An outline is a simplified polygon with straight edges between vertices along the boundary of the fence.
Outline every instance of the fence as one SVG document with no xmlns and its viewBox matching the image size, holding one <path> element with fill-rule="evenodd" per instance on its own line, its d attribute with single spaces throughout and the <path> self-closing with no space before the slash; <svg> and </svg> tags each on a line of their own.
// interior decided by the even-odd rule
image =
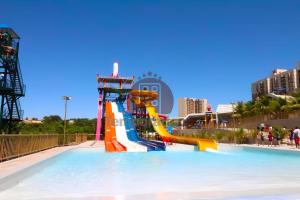
<svg viewBox="0 0 300 200">
<path fill-rule="evenodd" d="M 237 127 L 250 128 L 255 128 L 259 125 L 257 124 L 264 123 L 268 124 L 271 126 L 285 127 L 290 129 L 295 127 L 296 126 L 300 126 L 300 111 L 298 110 L 299 111 L 295 111 L 288 113 L 284 113 L 284 112 L 274 115 L 268 114 L 270 115 L 262 115 L 258 116 L 248 117 L 242 119 L 236 120 L 238 121 L 236 124 Z"/>
<path fill-rule="evenodd" d="M 58 136 L 58 144 L 59 146 L 68 145 L 74 145 L 82 143 L 86 141 L 87 141 L 87 136 L 89 135 L 85 134 L 66 134 L 64 138 L 64 135 L 60 134 Z"/>
<path fill-rule="evenodd" d="M 66 145 L 72 145 L 79 144 L 83 142 L 87 141 L 87 134 L 67 134 L 65 138 L 65 143 L 64 141 L 63 135 L 59 134 L 44 134 L 42 135 L 0 135 L 0 162 L 14 158 L 26 155 L 40 151 L 59 146 Z"/>
</svg>

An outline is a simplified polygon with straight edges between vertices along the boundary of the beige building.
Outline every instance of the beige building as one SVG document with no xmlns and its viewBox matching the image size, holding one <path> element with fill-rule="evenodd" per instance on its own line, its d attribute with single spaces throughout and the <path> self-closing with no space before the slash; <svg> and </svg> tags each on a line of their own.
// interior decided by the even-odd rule
<svg viewBox="0 0 300 200">
<path fill-rule="evenodd" d="M 207 111 L 208 102 L 207 99 L 186 98 L 178 98 L 178 116 L 180 117 L 184 117 L 188 115 L 188 114 L 195 113 L 202 113 Z"/>
<path fill-rule="evenodd" d="M 270 93 L 279 94 L 290 94 L 297 89 L 300 88 L 300 62 L 298 62 L 298 66 L 296 68 L 288 70 L 284 69 L 275 69 L 270 76 L 264 79 L 254 82 L 251 87 L 252 91 L 252 98 L 254 99 L 260 96 L 264 96 L 270 94 Z"/>
<path fill-rule="evenodd" d="M 42 122 L 43 121 L 36 119 L 38 118 L 25 118 L 27 119 L 23 120 L 23 123 L 30 124 L 41 124 Z"/>
</svg>

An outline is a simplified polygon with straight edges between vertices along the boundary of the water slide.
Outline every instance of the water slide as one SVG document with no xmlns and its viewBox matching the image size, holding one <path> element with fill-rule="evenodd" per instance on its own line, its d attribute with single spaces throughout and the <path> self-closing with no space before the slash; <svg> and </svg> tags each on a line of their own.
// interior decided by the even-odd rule
<svg viewBox="0 0 300 200">
<path fill-rule="evenodd" d="M 128 152 L 147 152 L 147 147 L 137 143 L 130 141 L 127 136 L 126 129 L 124 123 L 124 118 L 122 113 L 118 111 L 118 107 L 116 102 L 111 102 L 112 110 L 113 114 L 114 112 L 115 122 L 115 127 L 117 139 L 123 146 L 125 146 Z"/>
<path fill-rule="evenodd" d="M 112 107 L 110 102 L 106 102 L 105 119 L 105 139 L 104 137 L 105 144 L 105 148 L 107 152 L 122 152 L 126 151 L 126 147 L 119 143 L 116 138 L 115 124 L 113 123 L 115 122 L 114 115 L 112 112 Z"/>
<path fill-rule="evenodd" d="M 177 136 L 172 135 L 166 130 L 162 124 L 158 115 L 156 112 L 155 107 L 149 102 L 145 104 L 145 105 L 155 131 L 161 136 L 164 141 L 177 143 L 186 144 L 196 145 L 200 151 L 204 151 L 208 149 L 208 148 L 213 149 L 217 149 L 217 144 L 215 140 L 202 138 L 203 139 L 198 139 L 194 138 Z"/>
<path fill-rule="evenodd" d="M 128 112 L 125 111 L 124 107 L 122 102 L 118 102 L 117 104 L 119 112 L 120 112 L 123 114 L 125 126 L 127 134 L 129 140 L 145 146 L 146 146 L 148 151 L 164 151 L 165 149 L 166 148 L 164 143 L 163 142 L 155 141 L 149 141 L 139 137 L 134 125 L 133 119 L 132 115 Z"/>
<path fill-rule="evenodd" d="M 163 141 L 170 142 L 185 144 L 195 145 L 200 151 L 204 151 L 208 149 L 215 149 L 215 151 L 218 147 L 216 141 L 212 139 L 200 138 L 195 138 L 176 136 L 172 135 L 166 130 L 162 124 L 154 106 L 153 106 L 151 102 L 156 99 L 157 99 L 158 95 L 157 92 L 144 90 L 132 90 L 131 93 L 131 98 L 136 105 L 141 107 L 145 106 L 150 118 L 152 124 L 156 132 L 162 137 Z"/>
</svg>

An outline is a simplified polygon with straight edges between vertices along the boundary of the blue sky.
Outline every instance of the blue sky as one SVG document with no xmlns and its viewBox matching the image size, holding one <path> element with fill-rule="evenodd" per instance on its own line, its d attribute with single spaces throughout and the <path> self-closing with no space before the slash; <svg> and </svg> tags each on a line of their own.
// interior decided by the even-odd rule
<svg viewBox="0 0 300 200">
<path fill-rule="evenodd" d="M 97 94 L 95 74 L 110 75 L 113 61 L 119 61 L 121 75 L 128 76 L 133 75 L 137 76 L 149 71 L 159 74 L 172 90 L 175 98 L 182 97 L 194 97 L 207 98 L 214 108 L 220 103 L 227 103 L 239 100 L 249 100 L 251 96 L 250 84 L 254 81 L 266 77 L 275 68 L 293 68 L 300 59 L 300 1 L 253 0 L 245 1 L 217 0 L 173 1 L 125 1 L 58 0 L 32 1 L 0 0 L 1 9 L 0 18 L 0 23 L 10 25 L 21 37 L 21 47 L 20 58 L 23 76 L 27 86 L 27 96 L 21 100 L 26 117 L 40 117 L 51 114 L 63 115 L 63 106 L 62 95 L 69 95 L 73 97 L 69 105 L 69 117 L 96 117 L 97 107 Z M 172 116 L 177 116 L 177 103 L 173 108 Z"/>
</svg>

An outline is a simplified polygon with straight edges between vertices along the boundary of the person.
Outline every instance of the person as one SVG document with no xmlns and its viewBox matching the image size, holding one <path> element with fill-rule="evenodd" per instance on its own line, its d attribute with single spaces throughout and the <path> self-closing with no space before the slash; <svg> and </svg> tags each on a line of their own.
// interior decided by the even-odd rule
<svg viewBox="0 0 300 200">
<path fill-rule="evenodd" d="M 273 141 L 273 136 L 271 130 L 268 135 L 268 138 L 269 142 L 268 146 L 271 145 L 272 147 Z"/>
<path fill-rule="evenodd" d="M 290 145 L 293 145 L 294 143 L 294 130 L 291 129 L 290 132 L 290 138 L 289 136 L 290 141 Z"/>
<path fill-rule="evenodd" d="M 299 148 L 299 143 L 300 137 L 299 139 L 300 135 L 300 129 L 297 127 L 296 126 L 293 132 L 294 132 L 294 137 L 296 148 Z"/>
<path fill-rule="evenodd" d="M 261 144 L 264 145 L 264 133 L 263 135 L 264 128 L 261 128 L 260 135 Z"/>
<path fill-rule="evenodd" d="M 256 140 L 258 147 L 261 143 L 260 137 L 261 139 L 260 133 L 260 129 L 258 126 L 257 128 Z"/>
</svg>

